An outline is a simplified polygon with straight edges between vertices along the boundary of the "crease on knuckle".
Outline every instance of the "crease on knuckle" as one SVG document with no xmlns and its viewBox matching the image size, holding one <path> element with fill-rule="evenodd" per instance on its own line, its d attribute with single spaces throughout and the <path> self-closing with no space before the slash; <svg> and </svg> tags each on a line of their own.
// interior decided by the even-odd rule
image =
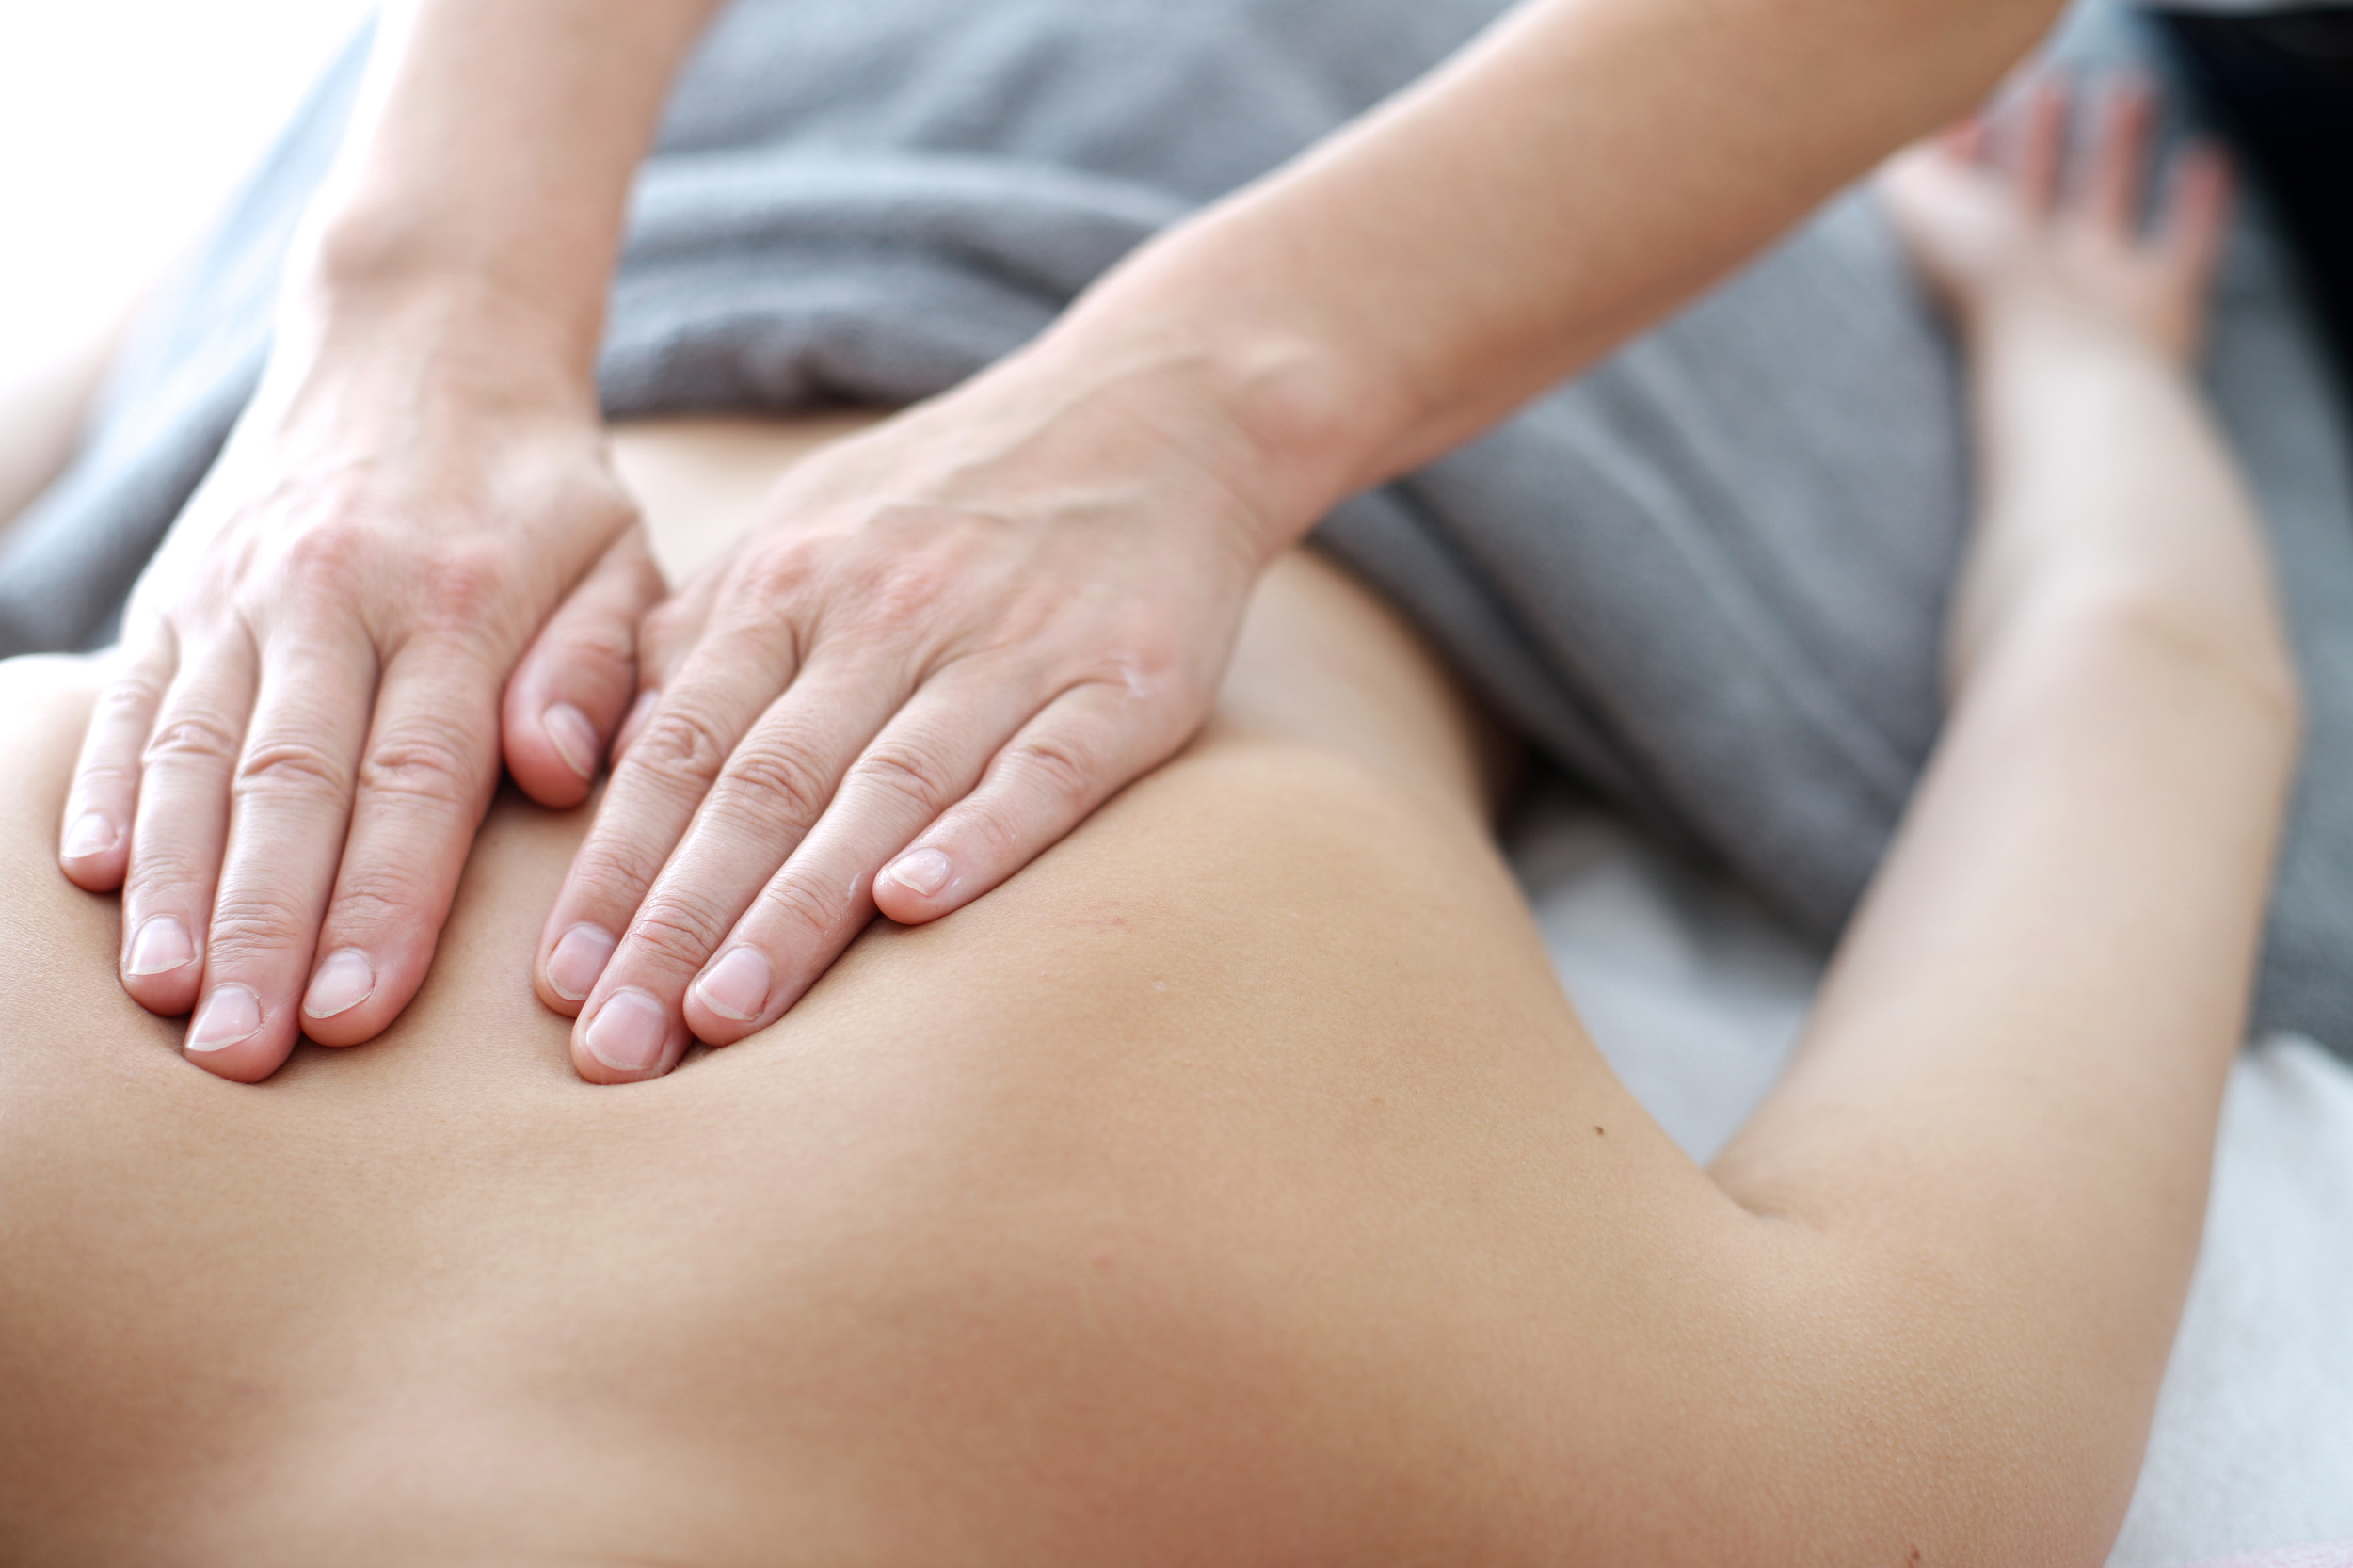
<svg viewBox="0 0 2353 1568">
<path fill-rule="evenodd" d="M 209 715 L 183 713 L 158 726 L 149 738 L 141 758 L 143 767 L 186 763 L 227 765 L 238 755 L 239 736 L 226 725 Z"/>
<path fill-rule="evenodd" d="M 850 897 L 840 889 L 827 890 L 811 884 L 805 875 L 789 875 L 775 882 L 762 895 L 759 912 L 761 924 L 782 935 L 788 944 L 800 945 L 794 940 L 819 946 L 838 934 L 850 915 Z"/>
<path fill-rule="evenodd" d="M 467 738 L 446 720 L 410 721 L 371 745 L 362 762 L 360 783 L 367 792 L 450 805 L 464 805 L 482 792 L 482 769 Z"/>
<path fill-rule="evenodd" d="M 561 635 L 563 652 L 571 658 L 625 668 L 633 665 L 637 658 L 638 641 L 636 632 L 626 619 L 604 615 L 583 616 L 563 629 Z"/>
<path fill-rule="evenodd" d="M 328 925 L 347 934 L 358 932 L 404 932 L 420 920 L 421 888 L 419 879 L 382 866 L 369 871 L 336 889 L 328 918 Z"/>
<path fill-rule="evenodd" d="M 232 786 L 239 795 L 290 794 L 298 796 L 339 797 L 348 794 L 351 782 L 347 767 L 312 741 L 289 736 L 271 737 L 251 744 L 238 760 Z"/>
<path fill-rule="evenodd" d="M 95 727 L 134 721 L 152 713 L 163 694 L 159 682 L 142 676 L 127 676 L 103 686 L 93 706 L 90 723 Z"/>
<path fill-rule="evenodd" d="M 659 705 L 628 748 L 627 765 L 696 797 L 707 792 L 727 764 L 729 749 L 712 720 L 691 702 L 671 701 Z"/>
<path fill-rule="evenodd" d="M 241 952 L 309 951 L 317 933 L 291 908 L 255 896 L 226 896 L 216 905 L 210 924 L 209 951 L 216 965 Z"/>
<path fill-rule="evenodd" d="M 217 861 L 204 862 L 198 848 L 175 837 L 157 835 L 138 847 L 130 864 L 123 892 L 124 904 L 136 919 L 141 912 L 166 908 L 177 911 L 191 905 L 201 911 L 218 867 Z"/>
<path fill-rule="evenodd" d="M 695 974 L 707 961 L 733 924 L 712 907 L 696 900 L 673 895 L 648 901 L 630 925 L 626 941 L 665 972 L 682 976 Z"/>
<path fill-rule="evenodd" d="M 860 785 L 875 787 L 933 813 L 942 809 L 955 792 L 956 780 L 939 756 L 921 745 L 883 740 L 871 746 L 856 767 Z"/>
<path fill-rule="evenodd" d="M 648 849 L 627 840 L 593 838 L 576 856 L 568 886 L 584 890 L 579 904 L 582 914 L 616 929 L 661 872 L 667 855 L 664 848 Z M 619 917 L 612 917 L 608 899 L 619 888 Z"/>
<path fill-rule="evenodd" d="M 825 542 L 809 536 L 781 539 L 747 556 L 734 568 L 725 597 L 729 604 L 749 606 L 756 614 L 770 615 L 776 604 L 795 600 L 823 576 L 827 551 Z"/>
<path fill-rule="evenodd" d="M 713 792 L 715 807 L 746 816 L 763 830 L 781 824 L 804 829 L 820 816 L 831 798 L 824 778 L 792 746 L 763 744 L 744 748 L 728 764 L 725 776 Z"/>
<path fill-rule="evenodd" d="M 76 799 L 84 797 L 112 797 L 135 791 L 140 772 L 136 765 L 105 760 L 93 760 L 79 766 L 73 781 Z"/>
<path fill-rule="evenodd" d="M 1105 771 L 1100 758 L 1087 745 L 1068 736 L 1043 732 L 1023 737 L 1015 744 L 1009 757 L 1013 771 L 1028 789 L 1044 796 L 1060 808 L 1071 811 L 1082 810 L 1095 794 Z"/>
</svg>

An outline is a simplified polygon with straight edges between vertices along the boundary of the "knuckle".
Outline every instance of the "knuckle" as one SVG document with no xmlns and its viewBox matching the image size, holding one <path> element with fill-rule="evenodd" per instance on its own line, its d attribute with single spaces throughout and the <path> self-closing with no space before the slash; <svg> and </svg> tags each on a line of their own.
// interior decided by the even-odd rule
<svg viewBox="0 0 2353 1568">
<path fill-rule="evenodd" d="M 158 835 L 139 844 L 128 867 L 123 892 L 125 907 L 134 921 L 147 912 L 166 908 L 179 913 L 191 904 L 200 912 L 209 904 L 213 880 L 218 870 L 217 860 L 206 860 L 203 850 L 175 835 Z"/>
<path fill-rule="evenodd" d="M 1016 742 L 1009 759 L 1016 775 L 1032 789 L 1064 809 L 1081 808 L 1095 793 L 1105 769 L 1094 748 L 1072 735 L 1047 732 L 1027 736 Z"/>
<path fill-rule="evenodd" d="M 135 723 L 152 712 L 162 694 L 159 683 L 147 676 L 133 675 L 112 681 L 102 687 L 91 716 L 92 726 L 109 726 Z"/>
<path fill-rule="evenodd" d="M 376 536 L 366 525 L 352 520 L 335 520 L 302 529 L 289 537 L 283 547 L 283 569 L 288 578 L 306 591 L 343 594 L 354 593 L 364 581 L 376 552 Z"/>
<path fill-rule="evenodd" d="M 322 796 L 346 794 L 351 785 L 346 766 L 313 741 L 291 736 L 277 736 L 255 742 L 238 760 L 232 786 L 240 795 L 295 794 Z"/>
<path fill-rule="evenodd" d="M 667 974 L 687 975 L 701 968 L 732 924 L 719 911 L 699 900 L 673 895 L 648 901 L 629 928 L 628 942 L 644 958 Z"/>
<path fill-rule="evenodd" d="M 723 808 L 744 813 L 763 824 L 780 822 L 806 825 L 822 813 L 831 794 L 823 776 L 796 748 L 773 744 L 744 747 L 728 764 L 726 775 L 714 793 Z"/>
<path fill-rule="evenodd" d="M 931 811 L 946 806 L 957 781 L 943 760 L 924 745 L 904 742 L 881 741 L 872 745 L 857 764 L 857 779 L 861 786 L 879 789 Z"/>
<path fill-rule="evenodd" d="M 138 769 L 134 765 L 102 757 L 85 762 L 78 769 L 73 782 L 76 799 L 86 796 L 110 798 L 136 790 L 139 776 Z"/>
<path fill-rule="evenodd" d="M 290 906 L 262 898 L 224 896 L 213 912 L 209 947 L 216 964 L 232 963 L 239 954 L 307 950 L 314 940 L 316 931 Z"/>
<path fill-rule="evenodd" d="M 746 556 L 735 568 L 728 591 L 728 600 L 758 614 L 769 614 L 775 604 L 794 599 L 823 574 L 828 552 L 825 542 L 814 536 L 793 536 L 779 539 Z"/>
<path fill-rule="evenodd" d="M 441 721 L 412 721 L 378 739 L 369 749 L 362 764 L 360 782 L 365 792 L 451 804 L 466 803 L 481 791 L 483 772 L 472 739 Z"/>
<path fill-rule="evenodd" d="M 954 830 L 958 836 L 978 844 L 981 864 L 1007 868 L 1022 863 L 1030 854 L 1032 835 L 1010 815 L 1011 806 L 1001 798 L 984 808 L 958 814 Z"/>
<path fill-rule="evenodd" d="M 600 830 L 578 853 L 568 886 L 579 889 L 579 909 L 590 917 L 605 911 L 599 923 L 615 928 L 629 915 L 642 892 L 658 877 L 665 859 L 665 852 L 616 832 L 609 836 Z"/>
<path fill-rule="evenodd" d="M 516 575 L 504 550 L 493 545 L 472 541 L 443 546 L 423 567 L 421 578 L 423 621 L 457 635 L 478 632 L 484 622 L 498 616 Z"/>
<path fill-rule="evenodd" d="M 152 732 L 143 752 L 143 765 L 150 767 L 186 763 L 204 765 L 227 765 L 237 754 L 240 737 L 225 724 L 209 714 L 185 713 L 172 716 Z"/>
<path fill-rule="evenodd" d="M 835 935 L 849 917 L 851 901 L 845 892 L 823 889 L 801 875 L 780 877 L 763 895 L 760 913 L 762 925 L 777 931 L 789 942 L 795 938 L 821 941 Z"/>
<path fill-rule="evenodd" d="M 561 650 L 568 658 L 625 668 L 633 664 L 637 654 L 637 636 L 629 623 L 618 616 L 600 614 L 581 616 L 560 631 Z"/>
<path fill-rule="evenodd" d="M 375 932 L 408 933 L 416 926 L 422 903 L 420 879 L 392 867 L 376 867 L 348 878 L 336 890 L 328 919 L 328 925 L 347 935 Z"/>
<path fill-rule="evenodd" d="M 695 702 L 674 699 L 660 703 L 626 753 L 628 766 L 702 793 L 727 764 L 729 749 L 716 724 Z"/>
<path fill-rule="evenodd" d="M 924 552 L 867 560 L 858 575 L 857 585 L 862 605 L 872 617 L 890 623 L 918 621 L 931 612 L 948 596 L 958 578 L 948 563 Z"/>
</svg>

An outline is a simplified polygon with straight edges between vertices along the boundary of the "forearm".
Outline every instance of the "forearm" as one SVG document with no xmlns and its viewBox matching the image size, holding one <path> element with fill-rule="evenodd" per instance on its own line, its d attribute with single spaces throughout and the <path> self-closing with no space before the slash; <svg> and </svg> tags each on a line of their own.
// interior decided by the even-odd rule
<svg viewBox="0 0 2353 1568">
<path fill-rule="evenodd" d="M 1968 1410 L 2053 1508 L 2123 1505 L 2196 1252 L 2220 1095 L 2241 1035 L 2296 740 L 2294 692 L 2268 597 L 2258 531 L 2185 376 L 2150 357 L 2038 333 L 1978 355 L 1987 514 L 1972 552 L 1969 591 L 1987 606 L 1945 737 L 1881 875 L 1840 952 L 1793 1074 L 1717 1165 L 1726 1190 L 1756 1209 L 1803 1220 L 1881 1282 L 1897 1361 L 1968 1390 Z"/>
<path fill-rule="evenodd" d="M 1041 347 L 1069 367 L 1172 363 L 1211 388 L 1273 457 L 1252 483 L 1270 498 L 1271 525 L 1287 542 L 1340 495 L 1408 469 L 1467 439 L 1691 294 L 1900 141 L 1961 108 L 2026 48 L 2056 8 L 2048 0 L 1540 0 L 1521 8 L 1446 67 L 1318 149 L 1144 249 L 1082 301 Z"/>
<path fill-rule="evenodd" d="M 1989 313 L 1971 328 L 1972 412 L 1980 456 L 1982 518 L 1957 594 L 1948 646 L 1948 674 L 1954 690 L 1966 686 L 1973 664 L 2014 619 L 2063 597 L 2129 598 L 2260 684 L 2288 680 L 2269 562 L 2257 514 L 2214 421 L 2185 374 L 2108 324 L 2056 310 L 2013 309 Z"/>
<path fill-rule="evenodd" d="M 671 82 L 716 0 L 411 0 L 385 10 L 361 100 L 337 166 L 317 200 L 289 283 L 289 311 L 328 337 L 348 324 L 395 318 L 419 355 L 446 352 L 466 362 L 494 356 L 545 365 L 584 385 L 594 361 L 632 179 L 658 124 Z"/>
</svg>

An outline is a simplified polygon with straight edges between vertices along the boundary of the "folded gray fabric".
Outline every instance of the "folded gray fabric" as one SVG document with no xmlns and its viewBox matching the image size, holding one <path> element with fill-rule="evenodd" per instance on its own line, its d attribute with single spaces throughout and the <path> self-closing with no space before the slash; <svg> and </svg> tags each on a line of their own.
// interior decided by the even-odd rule
<svg viewBox="0 0 2353 1568">
<path fill-rule="evenodd" d="M 1874 867 L 1936 731 L 1942 612 L 1968 506 L 1968 467 L 1953 356 L 1867 197 L 1848 197 L 1722 290 L 1476 444 L 1337 510 L 1319 536 L 1414 614 L 1490 701 L 1557 760 L 1629 813 L 1725 861 L 1791 919 L 1822 935 L 1843 920 Z M 1503 8 L 1500 0 L 737 0 L 685 75 L 637 195 L 601 369 L 612 413 L 905 403 L 940 391 L 1029 340 L 1086 283 L 1160 227 L 1275 164 L 1441 58 Z M 328 77 L 192 268 L 154 308 L 106 395 L 93 441 L 0 555 L 0 652 L 88 646 L 108 636 L 123 594 L 248 399 L 266 347 L 270 297 L 292 224 L 331 154 L 358 79 L 359 46 Z M 2235 250 L 2215 342 L 2214 385 L 2276 529 L 2313 714 L 2308 763 L 2272 923 L 2260 1015 L 2353 1054 L 2353 496 L 2311 333 L 2253 226 Z M 2094 15 L 2079 41 L 2113 53 L 2122 24 Z"/>
</svg>

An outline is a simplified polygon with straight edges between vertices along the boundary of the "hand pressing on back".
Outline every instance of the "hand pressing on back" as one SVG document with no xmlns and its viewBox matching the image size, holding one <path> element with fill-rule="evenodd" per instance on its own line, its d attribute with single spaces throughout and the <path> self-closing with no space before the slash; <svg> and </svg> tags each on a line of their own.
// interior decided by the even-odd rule
<svg viewBox="0 0 2353 1568">
<path fill-rule="evenodd" d="M 643 708 L 541 939 L 538 990 L 550 1006 L 576 1015 L 574 1064 L 591 1080 L 626 1081 L 668 1070 L 693 1038 L 727 1045 L 777 1019 L 878 911 L 906 923 L 931 920 L 980 897 L 1062 837 L 1112 792 L 1182 746 L 1206 715 L 1273 530 L 1243 502 L 1252 450 L 1210 408 L 1015 365 L 842 443 L 793 469 L 768 502 L 765 524 L 646 623 Z"/>
<path fill-rule="evenodd" d="M 248 1082 L 273 1072 L 302 1034 L 336 1046 L 372 1038 L 396 1016 L 420 985 L 504 757 L 525 792 L 551 807 L 584 801 L 634 688 L 633 625 L 663 587 L 605 457 L 594 401 L 581 386 L 520 379 L 511 360 L 408 322 L 362 341 L 283 342 L 252 407 L 133 595 L 112 680 L 91 718 L 60 830 L 62 868 L 84 888 L 123 891 L 121 982 L 151 1011 L 192 1015 L 184 1048 L 191 1061 Z"/>
</svg>

